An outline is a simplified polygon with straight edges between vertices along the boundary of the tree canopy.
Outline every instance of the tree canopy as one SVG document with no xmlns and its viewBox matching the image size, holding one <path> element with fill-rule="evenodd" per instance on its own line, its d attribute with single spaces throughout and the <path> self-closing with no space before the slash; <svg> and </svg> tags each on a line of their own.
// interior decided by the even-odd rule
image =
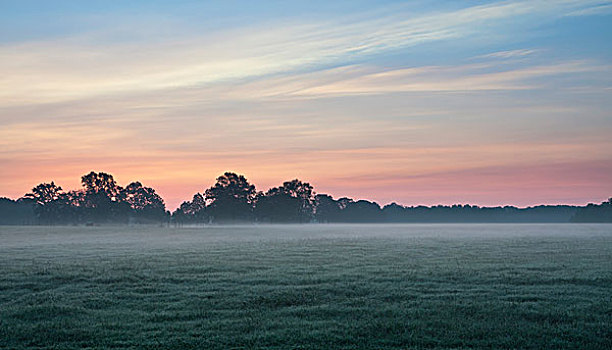
<svg viewBox="0 0 612 350">
<path fill-rule="evenodd" d="M 251 221 L 253 218 L 253 210 L 257 193 L 254 185 L 250 184 L 244 176 L 231 172 L 227 172 L 217 178 L 215 184 L 205 191 L 206 199 L 209 203 L 208 208 L 209 215 L 217 222 L 234 222 Z"/>
</svg>

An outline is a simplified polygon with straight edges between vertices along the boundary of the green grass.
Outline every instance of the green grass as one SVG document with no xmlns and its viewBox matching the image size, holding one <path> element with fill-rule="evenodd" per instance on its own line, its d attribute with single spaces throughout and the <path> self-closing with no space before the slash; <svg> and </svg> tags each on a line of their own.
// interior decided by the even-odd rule
<svg viewBox="0 0 612 350">
<path fill-rule="evenodd" d="M 0 227 L 0 348 L 168 348 L 371 349 L 466 349 L 470 348 L 553 349 L 612 349 L 612 225 L 322 225 L 310 226 L 215 227 L 211 228 L 37 227 Z"/>
</svg>

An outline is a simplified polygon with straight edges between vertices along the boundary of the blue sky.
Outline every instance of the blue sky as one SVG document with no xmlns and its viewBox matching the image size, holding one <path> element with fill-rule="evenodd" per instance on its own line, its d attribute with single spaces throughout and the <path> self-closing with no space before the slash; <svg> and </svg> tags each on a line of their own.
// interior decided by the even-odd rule
<svg viewBox="0 0 612 350">
<path fill-rule="evenodd" d="M 0 195 L 18 197 L 38 182 L 55 180 L 68 188 L 77 187 L 79 176 L 91 170 L 106 170 L 125 182 L 138 179 L 159 189 L 172 207 L 208 185 L 225 169 L 242 172 L 262 189 L 297 176 L 313 183 L 320 192 L 406 204 L 467 203 L 489 205 L 500 204 L 581 203 L 603 200 L 612 194 L 611 107 L 612 1 L 280 1 L 276 2 L 122 1 L 0 1 L 0 158 Z"/>
</svg>

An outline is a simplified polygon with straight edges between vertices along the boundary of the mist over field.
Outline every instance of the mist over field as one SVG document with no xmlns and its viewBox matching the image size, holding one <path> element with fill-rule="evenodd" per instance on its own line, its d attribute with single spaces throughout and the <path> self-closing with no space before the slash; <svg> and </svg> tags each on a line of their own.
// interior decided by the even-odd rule
<svg viewBox="0 0 612 350">
<path fill-rule="evenodd" d="M 609 348 L 612 344 L 612 226 L 608 224 L 515 224 L 331 225 L 264 225 L 185 227 L 126 226 L 76 227 L 0 226 L 0 348 L 157 348 L 294 348 L 327 349 L 381 348 L 388 349 L 423 348 Z"/>
<path fill-rule="evenodd" d="M 612 232 L 608 231 L 612 226 L 608 224 L 567 224 L 545 224 L 322 224 L 306 225 L 302 224 L 232 225 L 216 225 L 169 227 L 138 225 L 129 226 L 119 225 L 112 225 L 88 227 L 78 226 L 44 226 L 40 227 L 24 226 L 0 226 L 0 236 L 3 250 L 18 249 L 30 250 L 34 253 L 38 246 L 66 247 L 66 251 L 76 255 L 105 246 L 112 247 L 118 250 L 130 250 L 143 253 L 152 249 L 200 249 L 216 245 L 237 244 L 261 244 L 277 242 L 332 240 L 359 240 L 364 242 L 383 239 L 403 241 L 408 240 L 450 240 L 460 242 L 467 240 L 500 240 L 499 244 L 512 239 L 539 238 L 587 238 L 612 236 Z M 75 244 L 81 246 L 82 250 L 70 248 Z"/>
</svg>

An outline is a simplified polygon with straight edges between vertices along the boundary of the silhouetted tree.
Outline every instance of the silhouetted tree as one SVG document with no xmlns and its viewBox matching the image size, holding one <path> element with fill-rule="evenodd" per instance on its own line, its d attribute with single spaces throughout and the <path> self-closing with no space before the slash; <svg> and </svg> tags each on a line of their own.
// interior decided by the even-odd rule
<svg viewBox="0 0 612 350">
<path fill-rule="evenodd" d="M 340 204 L 329 195 L 325 194 L 317 194 L 315 198 L 316 207 L 315 212 L 315 218 L 317 222 L 323 223 L 340 222 L 341 209 Z"/>
<path fill-rule="evenodd" d="M 34 199 L 30 198 L 21 198 L 17 200 L 13 200 L 9 198 L 1 197 L 0 200 L 0 225 L 31 225 L 38 222 L 34 209 L 36 204 Z"/>
<path fill-rule="evenodd" d="M 313 186 L 306 182 L 296 179 L 290 181 L 284 182 L 280 189 L 280 191 L 298 200 L 298 207 L 297 209 L 299 222 L 310 222 L 313 218 L 315 207 L 315 194 L 313 188 Z"/>
<path fill-rule="evenodd" d="M 61 206 L 58 200 L 59 200 L 63 193 L 61 187 L 54 184 L 54 182 L 49 183 L 42 183 L 31 189 L 33 191 L 27 194 L 23 197 L 31 199 L 35 202 L 34 212 L 39 223 L 46 224 L 53 224 L 58 223 L 61 215 L 60 210 Z"/>
<path fill-rule="evenodd" d="M 77 223 L 82 221 L 81 208 L 74 204 L 74 200 L 73 196 L 75 193 L 75 191 L 70 191 L 66 193 L 61 193 L 57 199 L 53 201 L 52 205 L 54 209 L 54 218 L 55 222 L 64 224 L 69 223 Z"/>
<path fill-rule="evenodd" d="M 86 219 L 91 221 L 102 222 L 108 221 L 119 222 L 127 222 L 129 214 L 129 205 L 121 200 L 120 195 L 123 189 L 118 186 L 112 175 L 102 172 L 97 173 L 92 171 L 89 174 L 82 176 L 81 181 L 85 190 L 84 199 L 84 210 Z"/>
<path fill-rule="evenodd" d="M 92 171 L 88 174 L 81 177 L 81 182 L 85 189 L 87 193 L 102 193 L 107 197 L 111 199 L 115 200 L 120 191 L 115 180 L 112 175 L 102 172 L 96 173 Z"/>
<path fill-rule="evenodd" d="M 573 222 L 589 222 L 598 223 L 612 222 L 612 197 L 607 200 L 598 205 L 591 203 L 584 207 L 579 208 L 571 220 Z"/>
<path fill-rule="evenodd" d="M 122 189 L 119 196 L 120 200 L 125 202 L 131 210 L 131 218 L 132 218 L 139 222 L 146 221 L 163 221 L 166 215 L 164 200 L 157 194 L 153 188 L 145 187 L 139 182 L 132 182 L 124 189 Z"/>
<path fill-rule="evenodd" d="M 81 177 L 83 190 L 63 192 L 61 188 L 53 183 L 43 183 L 33 188 L 31 193 L 26 194 L 24 198 L 32 201 L 35 205 L 35 211 L 38 222 L 47 224 L 62 223 L 103 222 L 127 222 L 128 218 L 138 222 L 153 222 L 166 221 L 169 214 L 165 210 L 164 200 L 157 194 L 153 188 L 145 187 L 139 182 L 130 183 L 125 189 L 117 185 L 112 175 L 102 172 L 91 172 Z"/>
<path fill-rule="evenodd" d="M 231 172 L 227 172 L 218 177 L 215 185 L 205 191 L 206 198 L 210 203 L 208 207 L 209 214 L 214 222 L 228 222 L 251 221 L 253 218 L 253 209 L 256 196 L 256 191 L 255 186 L 250 184 L 244 176 Z"/>
<path fill-rule="evenodd" d="M 383 207 L 382 211 L 384 220 L 386 222 L 401 222 L 406 221 L 408 215 L 408 210 L 404 207 L 396 203 L 392 203 Z"/>
<path fill-rule="evenodd" d="M 299 200 L 283 192 L 278 188 L 273 188 L 268 190 L 265 194 L 259 194 L 256 201 L 255 212 L 258 221 L 263 222 L 299 222 Z"/>
<path fill-rule="evenodd" d="M 259 221 L 266 222 L 295 222 L 304 223 L 309 222 L 313 219 L 315 204 L 313 188 L 309 183 L 305 183 L 297 179 L 290 181 L 284 182 L 282 186 L 273 188 L 267 191 L 264 195 L 260 194 L 257 198 L 255 209 L 256 215 Z"/>
<path fill-rule="evenodd" d="M 335 200 L 330 195 L 317 195 L 316 200 L 317 205 L 316 210 L 316 218 L 318 222 L 359 222 L 363 223 L 368 222 L 383 222 L 384 218 L 380 206 L 376 203 L 363 200 L 355 201 L 353 199 L 345 197 Z"/>
<path fill-rule="evenodd" d="M 355 201 L 346 201 L 344 209 L 342 211 L 342 218 L 344 222 L 383 222 L 382 211 L 380 207 L 377 203 L 364 200 Z"/>
<path fill-rule="evenodd" d="M 201 224 L 206 223 L 209 221 L 208 215 L 206 209 L 206 202 L 204 198 L 200 193 L 196 193 L 193 197 L 192 201 L 186 201 L 181 204 L 175 211 L 172 215 L 173 222 L 180 224 L 191 223 Z"/>
<path fill-rule="evenodd" d="M 43 205 L 47 204 L 57 199 L 62 192 L 62 188 L 54 184 L 54 182 L 49 183 L 42 183 L 33 188 L 32 187 L 32 192 L 28 193 L 23 197 L 35 200 L 36 204 Z"/>
</svg>

